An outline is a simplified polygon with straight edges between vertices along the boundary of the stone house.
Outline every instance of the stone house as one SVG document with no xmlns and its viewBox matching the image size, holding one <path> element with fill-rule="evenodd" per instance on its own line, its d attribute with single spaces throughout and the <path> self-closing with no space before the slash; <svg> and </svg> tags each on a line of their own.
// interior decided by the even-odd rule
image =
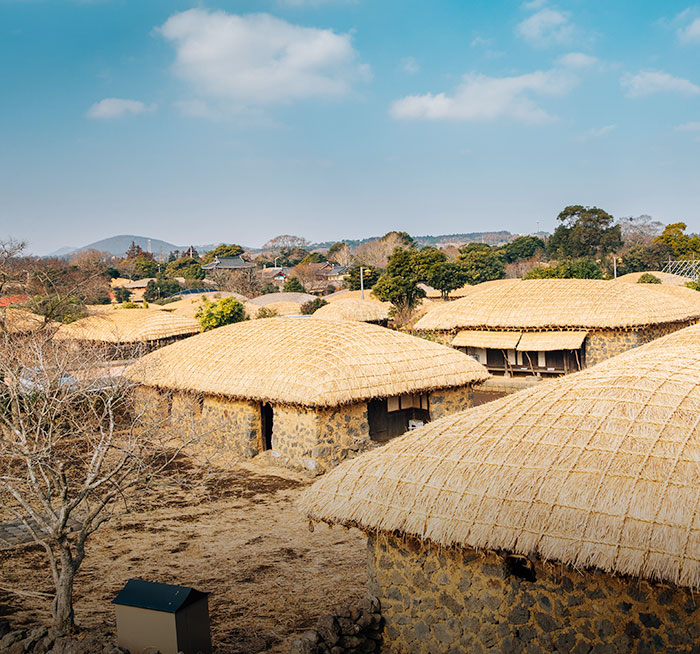
<svg viewBox="0 0 700 654">
<path fill-rule="evenodd" d="M 438 339 L 471 355 L 494 374 L 513 376 L 557 376 L 586 368 L 610 357 L 697 322 L 700 318 L 700 304 L 689 289 L 675 289 L 673 293 L 659 285 L 618 283 L 600 280 L 574 279 L 553 279 L 523 280 L 513 279 L 486 283 L 473 287 L 471 292 L 461 299 L 435 306 L 415 324 L 415 331 L 431 333 Z"/>
<path fill-rule="evenodd" d="M 588 369 L 440 420 L 337 467 L 307 491 L 299 506 L 312 520 L 362 529 L 368 535 L 369 591 L 381 602 L 386 652 L 570 652 L 581 653 L 696 652 L 700 637 L 700 428 L 700 326 L 694 326 Z"/>
<path fill-rule="evenodd" d="M 71 323 L 61 325 L 54 334 L 54 339 L 74 342 L 78 345 L 103 347 L 110 355 L 121 358 L 133 358 L 200 332 L 200 325 L 196 319 L 155 309 L 133 309 L 109 308 Z"/>
<path fill-rule="evenodd" d="M 311 317 L 283 317 L 247 321 L 218 328 L 151 353 L 125 372 L 127 376 L 141 386 L 141 397 L 174 419 L 198 423 L 203 445 L 217 455 L 254 456 L 267 450 L 281 463 L 321 472 L 355 452 L 387 440 L 425 422 L 471 406 L 474 386 L 490 377 L 484 368 L 471 358 L 448 347 L 366 323 L 321 320 Z"/>
</svg>

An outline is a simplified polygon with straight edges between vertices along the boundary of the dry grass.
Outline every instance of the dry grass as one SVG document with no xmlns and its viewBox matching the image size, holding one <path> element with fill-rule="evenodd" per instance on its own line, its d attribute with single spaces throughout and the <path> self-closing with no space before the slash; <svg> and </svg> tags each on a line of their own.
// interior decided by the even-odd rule
<svg viewBox="0 0 700 654">
<path fill-rule="evenodd" d="M 308 483 L 293 473 L 243 463 L 220 473 L 206 487 L 186 492 L 163 484 L 134 506 L 131 512 L 102 528 L 89 546 L 88 555 L 76 581 L 76 617 L 82 627 L 104 628 L 114 634 L 114 610 L 110 602 L 126 580 L 133 577 L 193 586 L 212 593 L 210 599 L 213 639 L 218 650 L 225 653 L 286 652 L 290 641 L 331 608 L 359 598 L 365 593 L 366 577 L 365 539 L 358 533 L 322 527 L 310 534 L 307 521 L 294 507 L 295 500 Z M 35 546 L 29 545 L 0 553 L 1 586 L 50 593 L 50 577 L 41 551 Z M 8 617 L 14 625 L 48 620 L 48 605 L 40 599 L 15 595 L 0 590 L 0 614 Z M 9 518 L 0 511 L 0 522 Z"/>
</svg>

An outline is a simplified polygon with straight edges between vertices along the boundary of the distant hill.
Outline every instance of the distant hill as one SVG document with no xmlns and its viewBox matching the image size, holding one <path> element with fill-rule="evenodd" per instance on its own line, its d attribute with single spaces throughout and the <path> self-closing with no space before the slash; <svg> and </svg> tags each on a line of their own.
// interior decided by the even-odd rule
<svg viewBox="0 0 700 654">
<path fill-rule="evenodd" d="M 464 244 L 472 242 L 477 242 L 486 243 L 492 245 L 497 245 L 514 240 L 518 235 L 505 230 L 500 231 L 461 233 L 456 234 L 415 236 L 414 239 L 419 247 L 427 245 L 436 246 L 450 244 Z M 348 240 L 339 239 L 339 241 L 347 243 L 352 249 L 369 241 L 376 240 L 380 236 L 375 236 L 364 239 Z M 327 248 L 337 241 L 328 241 L 312 244 L 312 248 Z"/>
<path fill-rule="evenodd" d="M 151 251 L 157 258 L 159 255 L 166 256 L 173 250 L 186 250 L 190 245 L 180 246 L 158 239 L 134 235 L 119 235 L 100 240 L 78 248 L 68 247 L 63 247 L 47 255 L 58 257 L 66 256 L 74 253 L 92 249 L 118 256 L 123 255 L 133 242 L 145 251 Z M 217 244 L 194 245 L 201 254 L 215 248 Z"/>
</svg>

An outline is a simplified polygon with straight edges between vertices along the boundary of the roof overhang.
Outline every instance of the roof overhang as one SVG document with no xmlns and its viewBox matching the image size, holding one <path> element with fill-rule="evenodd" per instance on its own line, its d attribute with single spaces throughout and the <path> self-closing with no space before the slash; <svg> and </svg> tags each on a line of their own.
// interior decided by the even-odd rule
<svg viewBox="0 0 700 654">
<path fill-rule="evenodd" d="M 567 350 L 575 350 L 580 349 L 589 331 L 545 331 L 543 332 L 527 332 L 523 333 L 516 349 L 520 351 L 544 351 Z"/>
</svg>

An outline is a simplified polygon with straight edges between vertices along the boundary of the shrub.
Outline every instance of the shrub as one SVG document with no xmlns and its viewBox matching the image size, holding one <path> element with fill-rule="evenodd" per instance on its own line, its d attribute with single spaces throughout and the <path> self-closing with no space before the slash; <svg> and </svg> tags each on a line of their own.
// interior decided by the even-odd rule
<svg viewBox="0 0 700 654">
<path fill-rule="evenodd" d="M 637 283 L 648 284 L 660 284 L 662 283 L 660 279 L 654 275 L 648 272 L 646 272 L 641 275 L 637 281 Z"/>
<path fill-rule="evenodd" d="M 308 315 L 312 314 L 317 310 L 323 306 L 327 305 L 329 303 L 321 298 L 317 298 L 302 304 L 300 308 L 300 313 L 303 315 Z"/>
<path fill-rule="evenodd" d="M 259 309 L 257 313 L 256 318 L 260 319 L 267 318 L 276 317 L 278 314 L 277 310 L 263 306 Z"/>
<path fill-rule="evenodd" d="M 203 332 L 226 325 L 242 321 L 247 319 L 244 307 L 242 303 L 232 297 L 224 297 L 214 303 L 204 298 L 203 305 L 195 314 L 195 318 L 199 320 L 201 328 Z"/>
</svg>

